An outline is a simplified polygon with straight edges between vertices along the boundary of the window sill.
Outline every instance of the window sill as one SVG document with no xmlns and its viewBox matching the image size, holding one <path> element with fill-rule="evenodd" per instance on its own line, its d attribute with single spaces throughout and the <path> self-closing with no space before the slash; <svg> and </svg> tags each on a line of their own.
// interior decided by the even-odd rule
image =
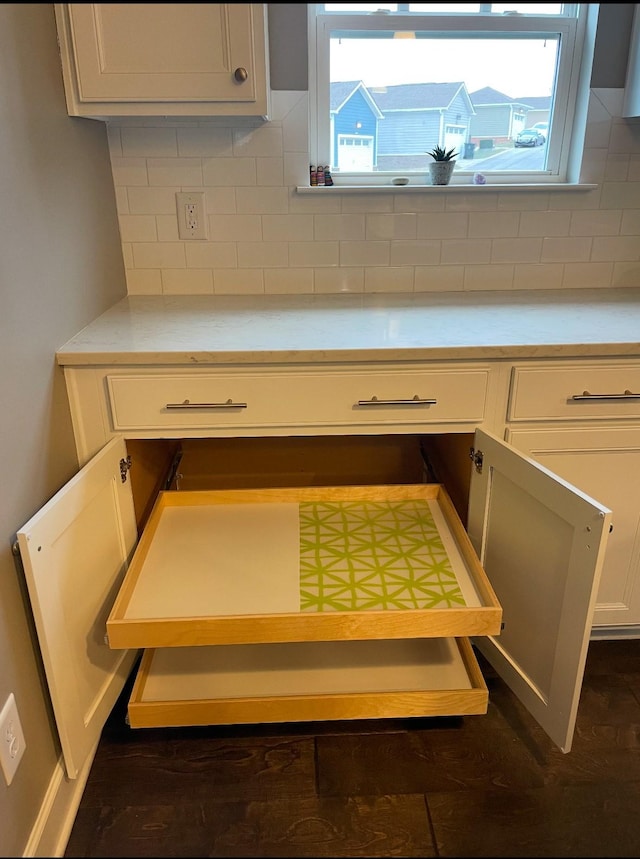
<svg viewBox="0 0 640 859">
<path fill-rule="evenodd" d="M 489 182 L 483 185 L 463 184 L 435 185 L 410 184 L 406 185 L 345 185 L 319 186 L 296 186 L 296 192 L 300 194 L 373 194 L 398 194 L 455 192 L 474 193 L 485 193 L 489 191 L 525 191 L 529 192 L 550 191 L 577 192 L 596 190 L 599 185 L 592 183 L 517 183 L 503 184 Z"/>
</svg>

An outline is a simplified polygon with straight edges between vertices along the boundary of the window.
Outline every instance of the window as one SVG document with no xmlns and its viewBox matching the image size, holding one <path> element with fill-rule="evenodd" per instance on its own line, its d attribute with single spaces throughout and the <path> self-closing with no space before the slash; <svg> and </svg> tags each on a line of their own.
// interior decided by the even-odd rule
<svg viewBox="0 0 640 859">
<path fill-rule="evenodd" d="M 387 185 L 393 175 L 424 177 L 432 160 L 427 153 L 437 145 L 456 152 L 456 164 L 451 184 L 469 184 L 474 173 L 483 172 L 493 184 L 577 183 L 584 133 L 597 4 L 445 4 L 423 3 L 373 4 L 325 4 L 309 4 L 311 131 L 311 163 L 330 164 L 335 185 Z M 542 132 L 534 135 L 517 136 L 533 128 Z"/>
</svg>

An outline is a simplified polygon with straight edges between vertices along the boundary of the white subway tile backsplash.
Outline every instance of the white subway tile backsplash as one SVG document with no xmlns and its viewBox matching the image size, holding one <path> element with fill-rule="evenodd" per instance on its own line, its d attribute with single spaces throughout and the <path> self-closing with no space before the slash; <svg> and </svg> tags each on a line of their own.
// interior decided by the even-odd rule
<svg viewBox="0 0 640 859">
<path fill-rule="evenodd" d="M 152 215 L 120 215 L 119 221 L 121 237 L 123 241 L 130 242 L 154 242 L 158 240 L 158 235 L 156 222 L 156 218 Z"/>
<path fill-rule="evenodd" d="M 541 259 L 542 239 L 538 238 L 510 238 L 506 239 L 496 238 L 490 241 L 491 247 L 491 262 L 496 263 L 539 262 Z"/>
<path fill-rule="evenodd" d="M 408 267 L 398 267 L 389 266 L 382 268 L 365 268 L 364 273 L 364 292 L 413 292 L 414 272 L 412 268 Z"/>
<path fill-rule="evenodd" d="M 637 236 L 612 236 L 610 237 L 594 237 L 592 241 L 591 261 L 632 261 L 640 259 L 640 242 Z"/>
<path fill-rule="evenodd" d="M 213 274 L 210 269 L 202 270 L 187 269 L 185 270 L 165 269 L 162 273 L 163 294 L 213 294 Z"/>
<path fill-rule="evenodd" d="M 464 278 L 464 291 L 478 291 L 509 290 L 513 288 L 514 278 L 514 265 L 491 265 L 473 265 L 465 267 Z"/>
<path fill-rule="evenodd" d="M 523 212 L 519 214 L 519 229 L 518 236 L 525 237 L 564 236 L 569 234 L 571 214 L 569 211 L 556 212 L 548 211 L 536 211 L 532 212 Z"/>
<path fill-rule="evenodd" d="M 235 242 L 212 241 L 204 242 L 184 242 L 187 265 L 191 268 L 202 269 L 215 269 L 238 268 L 237 246 Z"/>
<path fill-rule="evenodd" d="M 518 235 L 519 221 L 520 213 L 508 212 L 495 212 L 489 217 L 484 213 L 471 212 L 468 217 L 468 234 L 470 238 L 488 238 L 513 237 Z"/>
<path fill-rule="evenodd" d="M 469 228 L 469 215 L 465 213 L 447 213 L 434 214 L 428 213 L 421 213 L 417 215 L 417 239 L 444 239 L 467 238 Z"/>
<path fill-rule="evenodd" d="M 571 213 L 571 223 L 569 232 L 571 236 L 613 236 L 617 235 L 621 232 L 622 210 L 607 210 L 605 211 L 575 211 Z"/>
<path fill-rule="evenodd" d="M 151 128 L 141 127 L 122 127 L 121 132 L 121 147 L 123 156 L 149 158 L 174 157 L 178 155 L 177 134 L 176 129 L 171 127 L 166 128 L 156 127 Z"/>
<path fill-rule="evenodd" d="M 171 189 L 160 189 L 140 188 L 130 187 L 128 190 L 128 198 L 129 212 L 132 214 L 171 214 L 176 215 L 176 203 L 175 190 Z"/>
<path fill-rule="evenodd" d="M 149 182 L 147 166 L 147 161 L 143 158 L 128 158 L 113 156 L 111 158 L 111 164 L 115 188 L 134 186 L 148 186 Z"/>
<path fill-rule="evenodd" d="M 491 240 L 469 239 L 470 240 L 456 239 L 447 239 L 442 241 L 441 248 L 441 263 L 446 265 L 451 264 L 462 264 L 466 265 L 478 263 L 489 263 L 491 255 Z"/>
<path fill-rule="evenodd" d="M 289 265 L 289 247 L 287 242 L 271 242 L 266 241 L 262 242 L 237 242 L 238 264 L 239 268 L 283 268 Z"/>
<path fill-rule="evenodd" d="M 465 270 L 464 266 L 458 265 L 453 265 L 435 266 L 416 266 L 414 278 L 414 292 L 464 291 L 464 274 Z"/>
<path fill-rule="evenodd" d="M 220 188 L 204 187 L 205 199 L 205 205 L 207 213 L 219 215 L 233 214 L 237 212 L 235 188 Z"/>
<path fill-rule="evenodd" d="M 258 242 L 263 239 L 262 220 L 259 215 L 219 214 L 208 215 L 209 233 L 209 240 L 217 242 L 238 242 L 243 241 Z"/>
<path fill-rule="evenodd" d="M 266 125 L 255 129 L 240 129 L 234 130 L 232 136 L 234 157 L 249 157 L 282 156 L 283 152 L 283 141 L 282 128 L 276 125 Z"/>
<path fill-rule="evenodd" d="M 314 237 L 314 216 L 310 214 L 306 215 L 261 215 L 263 238 L 266 242 L 279 241 L 312 241 Z"/>
<path fill-rule="evenodd" d="M 395 213 L 393 214 L 367 214 L 365 218 L 365 239 L 370 240 L 406 240 L 417 239 L 417 216 L 413 213 Z"/>
<path fill-rule="evenodd" d="M 279 294 L 489 290 L 637 286 L 640 281 L 640 121 L 621 119 L 622 90 L 600 89 L 590 93 L 588 127 L 580 180 L 598 186 L 590 191 L 508 190 L 485 188 L 481 192 L 423 193 L 410 192 L 333 194 L 330 188 L 315 195 L 298 195 L 296 186 L 309 184 L 308 92 L 272 92 L 271 121 L 230 117 L 207 120 L 154 118 L 110 120 L 107 130 L 129 293 Z M 204 191 L 210 241 L 184 242 L 178 238 L 175 195 L 180 190 Z"/>
<path fill-rule="evenodd" d="M 316 268 L 332 266 L 338 266 L 340 262 L 340 244 L 336 241 L 304 241 L 289 243 L 289 264 L 294 267 L 307 268 Z"/>
<path fill-rule="evenodd" d="M 265 292 L 263 271 L 256 269 L 213 269 L 214 291 L 215 294 L 262 294 Z"/>
<path fill-rule="evenodd" d="M 237 157 L 230 158 L 218 157 L 202 158 L 202 183 L 206 186 L 231 186 L 235 187 L 246 186 L 255 186 L 257 182 L 257 171 L 255 158 Z"/>
<path fill-rule="evenodd" d="M 414 266 L 437 265 L 440 260 L 441 245 L 440 241 L 423 239 L 414 241 L 392 241 L 390 251 L 390 266 Z"/>
<path fill-rule="evenodd" d="M 157 240 L 161 242 L 176 242 L 181 241 L 178 231 L 178 225 L 177 216 L 175 213 L 171 215 L 155 215 L 157 234 Z"/>
<path fill-rule="evenodd" d="M 314 291 L 317 293 L 360 293 L 364 291 L 364 268 L 348 267 L 333 267 L 331 268 L 318 268 L 314 269 Z"/>
<path fill-rule="evenodd" d="M 626 261 L 622 262 L 614 262 L 613 267 L 612 286 L 619 287 L 636 287 L 640 280 L 640 262 L 636 261 L 631 262 Z"/>
<path fill-rule="evenodd" d="M 256 183 L 260 186 L 272 186 L 276 185 L 280 186 L 284 184 L 284 161 L 283 157 L 256 157 Z"/>
<path fill-rule="evenodd" d="M 603 209 L 635 209 L 640 207 L 640 181 L 628 181 L 624 182 L 605 182 L 602 187 L 600 206 Z"/>
<path fill-rule="evenodd" d="M 233 156 L 232 133 L 232 128 L 220 128 L 208 125 L 200 127 L 177 129 L 177 146 L 178 154 L 182 157 L 229 157 Z"/>
<path fill-rule="evenodd" d="M 162 294 L 162 273 L 159 269 L 149 270 L 137 268 L 128 268 L 126 272 L 127 289 L 128 295 Z"/>
<path fill-rule="evenodd" d="M 238 187 L 236 191 L 236 204 L 238 213 L 251 214 L 288 214 L 288 190 L 283 187 L 253 188 Z"/>
<path fill-rule="evenodd" d="M 198 158 L 152 158 L 147 160 L 148 177 L 150 186 L 178 186 L 202 186 L 202 160 Z"/>
<path fill-rule="evenodd" d="M 547 289 L 560 289 L 562 285 L 564 266 L 559 263 L 523 263 L 514 265 L 513 288 L 517 290 L 528 290 L 544 288 Z"/>
<path fill-rule="evenodd" d="M 563 267 L 563 276 L 561 286 L 563 288 L 600 288 L 605 287 L 610 284 L 613 273 L 613 263 L 598 263 L 590 262 L 588 263 L 566 263 Z"/>
<path fill-rule="evenodd" d="M 340 243 L 340 265 L 351 266 L 388 266 L 390 261 L 390 242 L 386 241 L 344 241 Z"/>
<path fill-rule="evenodd" d="M 544 238 L 540 258 L 542 262 L 576 262 L 587 261 L 590 259 L 592 239 L 588 237 L 565 238 Z"/>
<path fill-rule="evenodd" d="M 268 294 L 308 294 L 314 292 L 314 277 L 312 269 L 289 268 L 279 268 L 275 269 L 265 269 L 264 274 L 264 291 Z"/>
<path fill-rule="evenodd" d="M 314 230 L 313 238 L 320 241 L 343 240 L 359 241 L 365 239 L 365 214 L 350 214 L 346 215 L 332 214 L 317 214 L 313 216 Z"/>
<path fill-rule="evenodd" d="M 133 259 L 136 268 L 156 268 L 160 269 L 175 268 L 186 268 L 186 261 L 184 244 L 180 242 L 171 243 L 147 242 L 137 243 L 131 243 Z"/>
</svg>

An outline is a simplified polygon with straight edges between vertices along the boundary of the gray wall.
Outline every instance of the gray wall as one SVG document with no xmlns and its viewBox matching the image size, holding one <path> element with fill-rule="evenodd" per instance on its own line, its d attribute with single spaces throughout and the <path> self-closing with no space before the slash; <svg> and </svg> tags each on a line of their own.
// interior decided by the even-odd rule
<svg viewBox="0 0 640 859">
<path fill-rule="evenodd" d="M 10 549 L 16 532 L 78 468 L 62 374 L 54 362 L 54 350 L 126 292 L 105 126 L 101 122 L 67 117 L 57 48 L 54 13 L 52 4 L 0 4 L 0 330 L 0 423 L 3 455 L 0 512 L 0 709 L 11 691 L 15 694 L 26 740 L 26 751 L 11 786 L 7 787 L 0 773 L 0 856 L 22 855 L 60 754 L 30 615 L 24 596 L 21 573 Z"/>
</svg>

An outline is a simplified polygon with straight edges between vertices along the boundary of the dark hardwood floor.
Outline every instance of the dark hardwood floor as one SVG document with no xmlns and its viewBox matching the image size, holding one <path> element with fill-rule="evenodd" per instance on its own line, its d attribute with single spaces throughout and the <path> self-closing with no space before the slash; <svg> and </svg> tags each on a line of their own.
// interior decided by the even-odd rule
<svg viewBox="0 0 640 859">
<path fill-rule="evenodd" d="M 573 748 L 566 756 L 558 750 L 480 656 L 490 693 L 488 714 L 461 718 L 298 724 L 223 728 L 129 729 L 124 721 L 128 688 L 106 724 L 65 854 L 69 857 L 435 857 L 640 857 L 640 640 L 591 642 Z"/>
</svg>

